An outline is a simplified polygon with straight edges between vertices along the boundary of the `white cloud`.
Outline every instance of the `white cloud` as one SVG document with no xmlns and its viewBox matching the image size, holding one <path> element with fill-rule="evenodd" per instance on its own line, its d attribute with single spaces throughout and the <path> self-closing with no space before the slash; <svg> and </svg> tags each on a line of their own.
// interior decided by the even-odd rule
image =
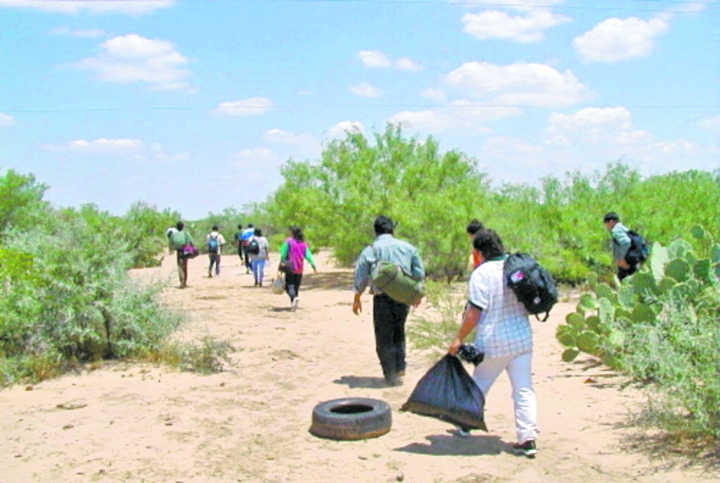
<svg viewBox="0 0 720 483">
<path fill-rule="evenodd" d="M 167 163 L 186 161 L 192 158 L 189 152 L 183 152 L 175 154 L 170 154 L 166 152 L 164 147 L 160 143 L 154 142 L 150 147 L 149 152 L 146 157 L 149 161 Z"/>
<path fill-rule="evenodd" d="M 365 66 L 372 67 L 391 67 L 392 63 L 390 60 L 383 52 L 375 50 L 374 51 L 368 50 L 365 50 L 358 52 L 357 56 L 358 56 Z"/>
<path fill-rule="evenodd" d="M 668 28 L 668 22 L 660 18 L 656 18 L 646 21 L 633 17 L 625 19 L 610 18 L 600 23 L 584 34 L 574 39 L 573 44 L 584 63 L 603 62 L 607 63 L 642 57 L 649 55 L 655 43 L 655 37 L 666 32 Z"/>
<path fill-rule="evenodd" d="M 463 100 L 457 100 L 440 107 L 421 111 L 402 111 L 389 118 L 387 122 L 400 123 L 410 128 L 419 130 L 437 132 L 452 129 L 468 131 L 477 133 L 486 134 L 489 130 L 482 124 L 519 115 L 521 111 L 516 107 L 495 106 Z"/>
<path fill-rule="evenodd" d="M 647 138 L 647 132 L 634 130 L 630 113 L 623 105 L 612 108 L 586 108 L 579 110 L 572 114 L 564 114 L 555 112 L 550 115 L 547 131 L 550 135 L 549 144 L 561 144 L 568 145 L 572 144 L 569 138 L 597 143 L 631 144 Z"/>
<path fill-rule="evenodd" d="M 50 30 L 49 33 L 53 35 L 68 35 L 76 37 L 85 38 L 96 38 L 105 36 L 106 32 L 100 29 L 73 30 L 66 26 L 60 26 L 62 27 L 57 27 Z"/>
<path fill-rule="evenodd" d="M 246 165 L 249 163 L 277 161 L 279 158 L 277 154 L 268 148 L 257 148 L 253 149 L 245 149 L 240 151 L 237 155 L 238 161 L 237 165 Z"/>
<path fill-rule="evenodd" d="M 444 103 L 446 99 L 445 93 L 440 89 L 428 88 L 420 92 L 420 96 L 427 99 L 437 102 Z"/>
<path fill-rule="evenodd" d="M 706 130 L 720 132 L 720 115 L 704 119 L 699 122 L 699 127 Z M 0 120 L 0 126 L 2 123 Z"/>
<path fill-rule="evenodd" d="M 422 66 L 417 62 L 407 57 L 403 57 L 394 62 L 383 52 L 376 50 L 365 50 L 358 52 L 357 56 L 365 66 L 379 68 L 392 68 L 409 71 L 417 71 L 422 70 Z"/>
<path fill-rule="evenodd" d="M 86 11 L 90 13 L 109 13 L 114 12 L 138 15 L 174 5 L 174 0 L 0 0 L 0 8 L 4 7 L 31 8 L 48 12 L 71 13 L 78 13 L 82 11 Z"/>
<path fill-rule="evenodd" d="M 490 10 L 474 14 L 468 13 L 463 16 L 462 21 L 464 25 L 463 31 L 479 39 L 487 39 L 492 38 L 507 39 L 525 43 L 542 41 L 544 37 L 544 31 L 558 25 L 572 20 L 568 17 L 541 10 L 534 10 L 519 16 L 512 16 L 505 12 Z"/>
<path fill-rule="evenodd" d="M 695 13 L 703 11 L 707 5 L 711 3 L 710 0 L 683 0 L 670 7 L 669 11 L 679 13 Z"/>
<path fill-rule="evenodd" d="M 422 70 L 422 66 L 418 63 L 406 57 L 404 57 L 397 60 L 394 65 L 397 69 L 411 71 L 417 71 Z"/>
<path fill-rule="evenodd" d="M 341 121 L 327 131 L 326 137 L 331 139 L 338 138 L 345 138 L 347 132 L 351 132 L 364 133 L 364 128 L 362 123 L 358 121 Z"/>
<path fill-rule="evenodd" d="M 538 7 L 548 7 L 562 3 L 562 0 L 450 0 L 450 3 L 460 3 L 468 5 L 489 6 L 497 7 L 500 6 L 504 6 L 518 10 L 529 10 Z"/>
<path fill-rule="evenodd" d="M 490 99 L 492 103 L 514 105 L 563 106 L 573 104 L 587 97 L 586 89 L 568 69 L 564 74 L 545 64 L 519 62 L 511 65 L 501 66 L 485 62 L 468 62 L 444 77 L 445 82 L 450 86 L 461 90 L 478 99 Z"/>
<path fill-rule="evenodd" d="M 137 151 L 141 149 L 143 145 L 142 140 L 136 139 L 113 139 L 100 138 L 90 141 L 80 139 L 61 145 L 46 145 L 42 147 L 45 149 L 55 151 L 86 153 L 96 153 L 100 152 L 107 153 L 125 153 Z"/>
<path fill-rule="evenodd" d="M 586 129 L 595 130 L 601 129 L 610 126 L 620 129 L 630 129 L 632 126 L 630 113 L 625 107 L 621 106 L 613 108 L 588 108 L 582 109 L 570 115 L 558 113 L 552 113 L 550 117 L 550 124 L 553 129 L 559 131 L 577 131 Z"/>
<path fill-rule="evenodd" d="M 263 114 L 271 110 L 274 104 L 270 99 L 259 97 L 255 97 L 246 99 L 224 102 L 220 103 L 211 113 L 217 116 L 239 116 L 258 115 Z"/>
<path fill-rule="evenodd" d="M 281 145 L 284 145 L 290 148 L 289 156 L 304 157 L 310 157 L 319 155 L 321 148 L 320 140 L 310 134 L 304 133 L 297 134 L 279 129 L 275 128 L 266 132 L 264 136 L 265 140 Z"/>
<path fill-rule="evenodd" d="M 362 97 L 369 98 L 376 98 L 382 96 L 382 92 L 383 91 L 368 83 L 359 83 L 361 84 L 352 85 L 348 86 L 348 90 L 355 95 Z"/>
<path fill-rule="evenodd" d="M 14 118 L 8 114 L 0 113 L 0 127 L 8 127 L 13 125 L 17 123 L 16 122 Z"/>
<path fill-rule="evenodd" d="M 73 65 L 78 68 L 92 70 L 99 80 L 118 83 L 145 82 L 158 89 L 185 89 L 190 90 L 190 86 L 185 79 L 190 76 L 190 71 L 184 67 L 188 62 L 186 58 L 176 51 L 174 46 L 170 41 L 150 39 L 134 34 L 130 34 L 113 38 L 100 45 L 101 52 L 95 57 L 86 58 Z"/>
<path fill-rule="evenodd" d="M 691 143 L 685 140 L 665 141 L 657 141 L 649 131 L 635 129 L 630 112 L 622 106 L 612 108 L 585 108 L 571 114 L 552 113 L 549 118 L 547 131 L 550 136 L 546 144 L 566 146 L 577 146 L 581 147 L 586 143 L 602 146 L 602 150 L 607 153 L 608 160 L 624 155 L 645 161 L 663 160 L 667 162 L 667 156 L 681 154 L 694 154 L 697 148 Z"/>
</svg>

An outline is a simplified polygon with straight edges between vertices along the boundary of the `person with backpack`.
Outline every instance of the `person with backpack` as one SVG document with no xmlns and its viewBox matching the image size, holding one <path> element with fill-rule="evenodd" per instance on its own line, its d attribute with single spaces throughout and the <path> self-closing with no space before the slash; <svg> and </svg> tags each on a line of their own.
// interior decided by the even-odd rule
<svg viewBox="0 0 720 483">
<path fill-rule="evenodd" d="M 468 283 L 468 301 L 459 330 L 448 348 L 448 354 L 456 355 L 466 337 L 475 329 L 475 347 L 485 355 L 482 362 L 476 366 L 472 377 L 486 398 L 490 388 L 501 372 L 507 371 L 513 390 L 512 394 L 515 410 L 515 424 L 518 443 L 512 446 L 515 452 L 533 458 L 537 452 L 536 399 L 532 384 L 532 370 L 531 366 L 533 345 L 532 334 L 527 310 L 506 282 L 505 271 L 505 253 L 501 238 L 492 230 L 484 229 L 477 232 L 473 240 L 473 245 L 480 257 L 480 264 L 473 272 Z M 458 435 L 465 437 L 470 432 L 458 427 Z"/>
<path fill-rule="evenodd" d="M 255 281 L 254 286 L 262 287 L 262 284 L 264 276 L 264 267 L 267 260 L 269 260 L 269 244 L 267 238 L 262 235 L 262 230 L 259 228 L 254 228 L 254 235 L 249 239 L 248 246 L 248 250 L 251 266 Z"/>
<path fill-rule="evenodd" d="M 249 223 L 246 229 L 242 231 L 240 237 L 240 241 L 242 249 L 244 256 L 244 262 L 246 269 L 246 273 L 251 273 L 251 267 L 248 250 L 248 244 L 251 237 L 254 236 L 254 231 L 255 231 L 253 223 Z"/>
<path fill-rule="evenodd" d="M 605 215 L 603 219 L 606 229 L 611 232 L 613 248 L 613 257 L 615 265 L 617 265 L 617 276 L 620 281 L 636 272 L 639 264 L 643 262 L 646 255 L 646 248 L 642 239 L 634 232 L 630 230 L 620 222 L 619 216 L 614 212 L 610 212 Z M 633 238 L 636 238 L 635 244 Z"/>
<path fill-rule="evenodd" d="M 176 232 L 171 235 L 170 239 L 170 248 L 176 252 L 178 274 L 180 282 L 180 288 L 186 288 L 188 275 L 188 259 L 192 257 L 197 253 L 191 236 L 184 228 L 184 222 L 178 221 L 176 225 Z"/>
<path fill-rule="evenodd" d="M 213 266 L 215 266 L 215 272 L 218 277 L 220 273 L 220 264 L 222 248 L 225 243 L 223 235 L 219 233 L 217 225 L 213 225 L 211 232 L 206 235 L 206 243 L 210 260 L 208 271 L 208 277 L 212 279 Z"/>
<path fill-rule="evenodd" d="M 381 215 L 376 218 L 374 224 L 375 241 L 362 251 L 355 265 L 353 289 L 354 293 L 353 312 L 357 315 L 362 312 L 361 296 L 370 283 L 370 294 L 373 294 L 373 321 L 377 354 L 385 380 L 391 386 L 400 385 L 406 369 L 405 350 L 405 325 L 410 305 L 394 299 L 371 283 L 372 273 L 382 261 L 394 262 L 405 273 L 414 280 L 421 281 L 425 278 L 424 268 L 416 247 L 394 237 L 395 223 L 388 217 Z"/>
<path fill-rule="evenodd" d="M 296 310 L 299 303 L 299 291 L 303 276 L 304 266 L 304 261 L 307 260 L 312 267 L 314 272 L 317 273 L 317 271 L 310 248 L 304 240 L 304 235 L 301 229 L 297 226 L 291 226 L 289 229 L 289 236 L 283 244 L 280 250 L 280 270 L 285 272 L 285 290 L 290 298 L 291 306 L 291 310 Z"/>
</svg>

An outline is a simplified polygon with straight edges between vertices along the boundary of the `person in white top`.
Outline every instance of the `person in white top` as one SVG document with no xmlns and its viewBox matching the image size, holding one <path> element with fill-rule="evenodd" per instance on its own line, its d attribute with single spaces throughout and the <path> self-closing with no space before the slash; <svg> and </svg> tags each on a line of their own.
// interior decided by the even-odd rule
<svg viewBox="0 0 720 483">
<path fill-rule="evenodd" d="M 206 241 L 210 262 L 208 272 L 208 276 L 212 279 L 213 267 L 215 267 L 215 274 L 220 275 L 220 264 L 222 248 L 225 243 L 223 235 L 219 233 L 217 225 L 214 225 L 211 232 L 206 237 Z"/>
<path fill-rule="evenodd" d="M 267 238 L 263 236 L 260 228 L 254 228 L 253 236 L 248 239 L 248 255 L 255 281 L 254 286 L 262 286 L 264 275 L 264 268 L 266 263 L 269 259 L 269 244 Z M 256 248 L 258 252 L 254 252 Z"/>
<path fill-rule="evenodd" d="M 537 454 L 536 441 L 537 432 L 536 415 L 536 400 L 531 381 L 532 333 L 527 311 L 506 283 L 504 275 L 504 249 L 500 237 L 492 230 L 483 229 L 477 232 L 472 242 L 480 257 L 480 264 L 473 272 L 469 281 L 468 302 L 461 327 L 449 347 L 448 353 L 456 355 L 464 339 L 476 328 L 475 345 L 485 356 L 483 361 L 476 367 L 473 378 L 485 397 L 494 382 L 501 372 L 507 371 L 512 385 L 515 414 L 515 423 L 518 443 L 513 446 L 515 452 L 532 458 Z M 467 436 L 468 431 L 458 427 L 460 436 Z"/>
</svg>

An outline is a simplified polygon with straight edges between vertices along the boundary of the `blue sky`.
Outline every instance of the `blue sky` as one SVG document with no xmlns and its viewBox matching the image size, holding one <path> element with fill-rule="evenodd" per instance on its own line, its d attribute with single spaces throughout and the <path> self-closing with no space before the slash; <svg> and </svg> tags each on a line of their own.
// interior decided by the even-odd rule
<svg viewBox="0 0 720 483">
<path fill-rule="evenodd" d="M 407 134 L 434 135 L 445 150 L 458 149 L 474 157 L 495 182 L 534 182 L 546 174 L 561 175 L 570 169 L 590 172 L 620 158 L 646 175 L 696 168 L 710 170 L 720 167 L 720 5 L 717 1 L 425 0 L 211 0 L 0 0 L 0 168 L 29 172 L 50 187 L 47 197 L 59 207 L 91 202 L 120 215 L 137 199 L 178 210 L 189 219 L 253 201 L 263 201 L 281 182 L 279 167 L 288 159 L 318 159 L 324 143 L 350 129 L 381 130 L 388 121 L 404 123 Z"/>
</svg>

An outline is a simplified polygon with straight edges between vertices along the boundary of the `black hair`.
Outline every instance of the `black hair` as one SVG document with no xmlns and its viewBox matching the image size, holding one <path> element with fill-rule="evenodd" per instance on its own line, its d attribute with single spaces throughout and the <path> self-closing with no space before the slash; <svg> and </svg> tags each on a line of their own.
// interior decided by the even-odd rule
<svg viewBox="0 0 720 483">
<path fill-rule="evenodd" d="M 177 230 L 182 231 L 185 225 L 184 224 L 182 221 L 178 221 L 176 224 L 176 226 Z"/>
<path fill-rule="evenodd" d="M 242 224 L 238 224 L 237 227 L 240 231 L 243 227 L 243 226 Z"/>
<path fill-rule="evenodd" d="M 262 230 L 259 228 L 255 228 L 254 231 L 254 236 L 262 237 Z"/>
<path fill-rule="evenodd" d="M 498 257 L 503 255 L 505 251 L 500 237 L 494 230 L 488 229 L 481 229 L 474 235 L 473 242 L 473 246 L 477 251 L 481 253 L 486 260 Z"/>
<path fill-rule="evenodd" d="M 253 228 L 254 226 L 254 224 L 253 223 L 249 223 L 248 226 L 248 228 Z"/>
<path fill-rule="evenodd" d="M 304 235 L 300 227 L 296 226 L 291 226 L 289 229 L 291 232 L 294 239 L 301 242 L 304 241 Z"/>
<path fill-rule="evenodd" d="M 374 231 L 377 236 L 384 234 L 393 234 L 396 223 L 392 219 L 384 215 L 380 215 L 376 217 L 374 224 Z"/>
<path fill-rule="evenodd" d="M 614 221 L 619 222 L 619 216 L 614 212 L 608 212 L 604 217 L 603 221 L 605 222 Z"/>
<path fill-rule="evenodd" d="M 218 229 L 218 225 L 213 225 L 212 227 L 212 231 L 218 231 L 219 227 Z"/>
<path fill-rule="evenodd" d="M 474 219 L 467 225 L 466 230 L 466 232 L 470 235 L 474 235 L 480 230 L 484 228 L 484 225 L 478 219 Z"/>
</svg>

